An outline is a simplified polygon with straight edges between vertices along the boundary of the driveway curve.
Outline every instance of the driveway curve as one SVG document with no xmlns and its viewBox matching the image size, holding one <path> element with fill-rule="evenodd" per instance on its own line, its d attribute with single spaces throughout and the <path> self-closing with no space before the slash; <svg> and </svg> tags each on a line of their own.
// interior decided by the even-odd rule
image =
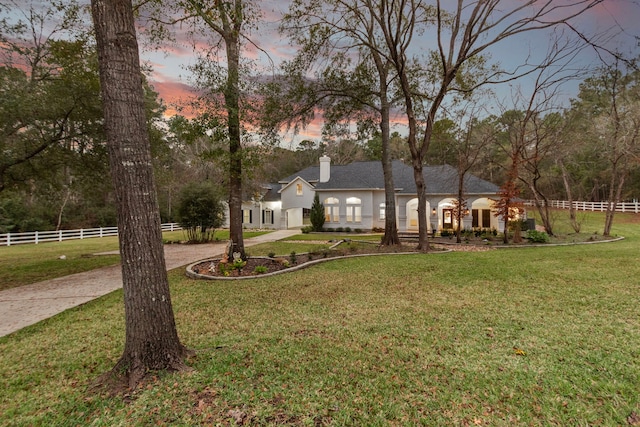
<svg viewBox="0 0 640 427">
<path fill-rule="evenodd" d="M 14 332 L 60 313 L 68 309 L 90 301 L 122 287 L 121 265 L 115 265 L 85 272 L 61 277 L 15 288 L 0 291 L 0 337 Z M 168 270 L 187 265 L 202 259 L 209 258 L 224 253 L 226 242 L 199 245 L 164 245 L 165 259 Z M 251 238 L 245 240 L 245 246 L 251 246 L 256 244 L 280 240 L 299 233 L 299 230 L 280 230 Z"/>
</svg>

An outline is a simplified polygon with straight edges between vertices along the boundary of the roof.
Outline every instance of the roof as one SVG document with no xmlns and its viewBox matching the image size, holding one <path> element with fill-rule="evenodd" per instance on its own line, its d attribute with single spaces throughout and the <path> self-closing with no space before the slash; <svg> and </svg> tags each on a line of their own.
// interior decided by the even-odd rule
<svg viewBox="0 0 640 427">
<path fill-rule="evenodd" d="M 312 166 L 304 169 L 292 175 L 291 175 L 284 179 L 279 181 L 279 183 L 284 184 L 290 183 L 292 181 L 296 178 L 299 177 L 310 183 L 313 183 L 319 181 L 320 170 L 319 166 Z M 336 166 L 332 166 L 332 173 L 334 168 Z"/>
<path fill-rule="evenodd" d="M 309 167 L 280 181 L 282 183 L 287 183 L 299 177 L 310 183 L 315 183 L 316 190 L 326 190 L 384 189 L 384 178 L 381 161 L 370 161 L 366 162 L 354 162 L 347 165 L 331 165 L 329 182 L 319 183 L 319 166 Z M 423 166 L 423 172 L 428 194 L 456 194 L 458 190 L 457 185 L 457 170 L 448 164 L 440 166 Z M 401 194 L 417 194 L 413 173 L 413 168 L 396 159 L 392 164 L 394 184 L 397 192 Z M 492 183 L 469 174 L 465 178 L 465 194 L 493 194 L 498 192 L 499 187 Z"/>
<path fill-rule="evenodd" d="M 271 202 L 280 201 L 281 199 L 279 192 L 280 186 L 280 185 L 276 183 L 272 183 L 264 186 L 266 190 L 266 191 L 263 196 L 263 201 L 267 202 Z"/>
</svg>

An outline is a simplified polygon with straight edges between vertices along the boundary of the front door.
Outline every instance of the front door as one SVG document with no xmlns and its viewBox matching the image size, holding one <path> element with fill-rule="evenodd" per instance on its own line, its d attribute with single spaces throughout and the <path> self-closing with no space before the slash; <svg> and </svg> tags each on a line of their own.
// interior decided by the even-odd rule
<svg viewBox="0 0 640 427">
<path fill-rule="evenodd" d="M 453 229 L 453 217 L 454 217 L 453 213 L 453 209 L 443 209 L 443 229 Z"/>
</svg>

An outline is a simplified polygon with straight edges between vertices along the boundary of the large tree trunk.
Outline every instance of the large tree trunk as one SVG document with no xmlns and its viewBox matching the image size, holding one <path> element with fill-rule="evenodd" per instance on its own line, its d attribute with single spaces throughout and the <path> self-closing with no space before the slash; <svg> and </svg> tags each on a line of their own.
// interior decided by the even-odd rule
<svg viewBox="0 0 640 427">
<path fill-rule="evenodd" d="M 243 153 L 241 143 L 240 118 L 240 98 L 239 79 L 240 57 L 239 34 L 236 28 L 232 28 L 225 25 L 224 34 L 228 64 L 228 76 L 224 95 L 228 119 L 228 131 L 230 156 L 229 171 L 229 209 L 230 231 L 230 242 L 228 255 L 231 260 L 234 253 L 239 253 L 242 259 L 246 259 L 243 237 L 242 217 L 242 157 Z"/>
<path fill-rule="evenodd" d="M 187 351 L 178 338 L 172 307 L 163 249 L 158 205 L 151 162 L 150 146 L 146 122 L 138 48 L 135 31 L 131 0 L 92 0 L 92 11 L 98 50 L 106 135 L 112 176 L 115 191 L 122 269 L 126 325 L 126 340 L 123 355 L 112 371 L 115 376 L 126 375 L 130 387 L 134 387 L 150 370 L 176 370 L 185 368 L 183 361 Z"/>
<path fill-rule="evenodd" d="M 415 181 L 418 201 L 418 207 L 417 211 L 418 219 L 418 231 L 419 233 L 417 249 L 425 252 L 429 251 L 428 235 L 427 231 L 427 218 L 426 205 L 427 201 L 426 192 L 426 186 L 423 173 L 423 167 L 421 162 L 414 159 L 412 163 L 413 167 Z"/>
<path fill-rule="evenodd" d="M 380 124 L 382 143 L 382 166 L 384 178 L 385 194 L 385 233 L 380 244 L 389 246 L 400 244 L 397 227 L 396 217 L 395 196 L 395 189 L 392 170 L 393 170 L 391 157 L 389 152 L 390 150 L 390 107 L 387 98 L 386 75 L 381 77 L 380 84 L 383 89 L 381 96 L 381 120 Z"/>
</svg>

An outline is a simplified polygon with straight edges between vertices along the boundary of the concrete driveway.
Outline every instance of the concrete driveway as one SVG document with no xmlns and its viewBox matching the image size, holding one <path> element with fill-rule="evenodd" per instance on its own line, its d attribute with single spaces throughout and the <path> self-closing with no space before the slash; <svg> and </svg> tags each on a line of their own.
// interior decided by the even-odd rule
<svg viewBox="0 0 640 427">
<path fill-rule="evenodd" d="M 122 287 L 122 278 L 120 265 L 116 265 L 53 279 L 16 288 L 0 291 L 0 336 L 4 336 L 45 319 L 109 293 Z M 199 260 L 217 256 L 224 252 L 227 242 L 198 245 L 165 245 L 165 259 L 168 270 L 184 266 Z M 300 233 L 300 230 L 280 230 L 245 240 L 245 247 L 261 243 L 280 240 Z"/>
</svg>

